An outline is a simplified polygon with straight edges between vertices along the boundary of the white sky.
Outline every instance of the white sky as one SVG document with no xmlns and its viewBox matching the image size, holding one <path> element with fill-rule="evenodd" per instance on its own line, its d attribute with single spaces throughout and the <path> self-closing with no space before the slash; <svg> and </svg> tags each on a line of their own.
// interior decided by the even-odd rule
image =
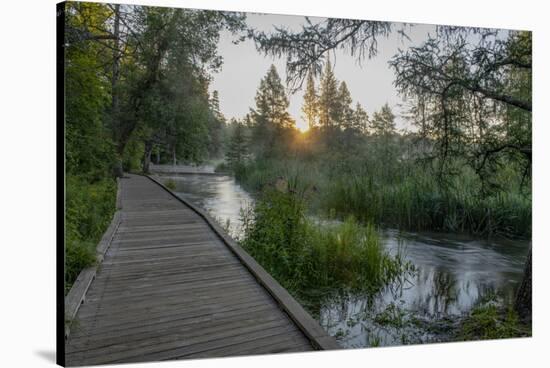
<svg viewBox="0 0 550 368">
<path fill-rule="evenodd" d="M 345 79 L 355 103 L 360 102 L 370 115 L 387 102 L 397 115 L 397 128 L 403 128 L 408 125 L 400 116 L 402 100 L 397 94 L 393 85 L 394 76 L 387 63 L 399 49 L 419 44 L 427 38 L 428 33 L 434 33 L 435 25 L 418 25 L 406 30 L 411 42 L 394 33 L 388 38 L 378 38 L 378 55 L 371 60 L 364 60 L 360 66 L 356 59 L 338 49 L 331 57 L 336 77 L 341 81 Z M 215 74 L 210 89 L 219 91 L 221 112 L 228 118 L 242 118 L 255 104 L 254 98 L 261 79 L 265 76 L 270 65 L 275 64 L 283 82 L 286 80 L 286 69 L 284 57 L 279 59 L 264 56 L 257 52 L 253 42 L 249 39 L 236 45 L 231 42 L 235 38 L 225 31 L 221 35 L 219 46 L 219 53 L 225 59 L 221 72 Z M 271 15 L 247 13 L 247 25 L 263 31 L 272 31 L 274 25 L 283 26 L 297 31 L 305 21 L 303 16 Z M 296 121 L 298 127 L 303 128 L 307 125 L 303 119 L 301 109 L 303 92 L 299 91 L 290 96 L 289 112 Z M 321 21 L 321 18 L 310 18 L 314 22 Z M 395 29 L 399 29 L 400 24 L 396 24 Z"/>
</svg>

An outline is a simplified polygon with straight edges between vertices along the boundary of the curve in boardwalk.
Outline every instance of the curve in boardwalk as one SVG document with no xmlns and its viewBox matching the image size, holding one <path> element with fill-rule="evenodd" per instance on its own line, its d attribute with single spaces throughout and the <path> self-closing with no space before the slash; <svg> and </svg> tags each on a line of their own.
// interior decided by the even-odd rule
<svg viewBox="0 0 550 368">
<path fill-rule="evenodd" d="M 204 357 L 213 357 L 299 351 L 338 347 L 330 337 L 319 332 L 321 326 L 311 327 L 311 317 L 302 315 L 285 293 L 277 290 L 278 284 L 265 285 L 266 280 L 258 279 L 258 270 L 251 269 L 214 229 L 207 219 L 146 177 L 133 175 L 120 180 L 120 222 L 95 278 L 88 289 L 85 301 L 79 308 L 66 343 L 66 361 L 69 366 Z"/>
</svg>

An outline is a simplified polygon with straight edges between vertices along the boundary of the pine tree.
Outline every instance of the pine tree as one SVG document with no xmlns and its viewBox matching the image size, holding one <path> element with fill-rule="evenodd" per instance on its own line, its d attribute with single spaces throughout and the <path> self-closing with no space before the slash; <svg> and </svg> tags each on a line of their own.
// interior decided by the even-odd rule
<svg viewBox="0 0 550 368">
<path fill-rule="evenodd" d="M 318 109 L 319 113 L 319 125 L 325 129 L 333 127 L 339 119 L 338 102 L 338 82 L 333 72 L 330 61 L 328 59 L 321 78 L 320 86 L 319 105 Z"/>
<path fill-rule="evenodd" d="M 373 134 L 380 136 L 389 136 L 395 132 L 395 116 L 392 111 L 388 104 L 386 103 L 379 112 L 375 112 L 370 124 Z"/>
<path fill-rule="evenodd" d="M 289 101 L 284 87 L 275 66 L 272 64 L 266 76 L 262 79 L 255 98 L 256 102 L 256 114 L 261 116 L 266 123 L 271 124 L 276 127 L 284 128 L 292 126 L 294 122 L 287 110 L 289 105 Z"/>
<path fill-rule="evenodd" d="M 358 102 L 353 113 L 353 129 L 354 129 L 364 134 L 368 133 L 369 118 L 367 113 L 359 102 Z"/>
<path fill-rule="evenodd" d="M 211 95 L 209 103 L 210 105 L 210 109 L 215 118 L 219 120 L 220 121 L 224 121 L 225 119 L 220 111 L 219 100 L 219 94 L 217 90 L 214 90 Z"/>
<path fill-rule="evenodd" d="M 317 93 L 315 87 L 315 83 L 313 73 L 310 71 L 307 78 L 306 89 L 303 98 L 303 102 L 302 111 L 304 114 L 304 118 L 308 124 L 309 130 L 316 126 L 316 122 L 318 115 L 318 98 Z"/>
<path fill-rule="evenodd" d="M 233 128 L 233 132 L 231 136 L 228 149 L 226 153 L 226 161 L 231 168 L 235 170 L 242 166 L 245 162 L 248 155 L 248 145 L 247 138 L 245 132 L 245 128 L 244 124 L 234 119 L 232 119 L 230 124 Z"/>
<path fill-rule="evenodd" d="M 284 131 L 295 126 L 295 122 L 291 117 L 288 111 L 289 101 L 284 87 L 274 65 L 271 65 L 266 76 L 262 79 L 255 98 L 256 102 L 256 108 L 251 110 L 251 114 L 253 122 L 253 136 L 254 142 L 257 146 L 257 154 L 272 153 L 276 140 L 282 135 Z"/>
<path fill-rule="evenodd" d="M 354 112 L 352 106 L 353 101 L 350 93 L 346 83 L 342 81 L 339 87 L 338 94 L 338 116 L 339 114 L 338 126 L 344 130 L 352 129 Z"/>
</svg>

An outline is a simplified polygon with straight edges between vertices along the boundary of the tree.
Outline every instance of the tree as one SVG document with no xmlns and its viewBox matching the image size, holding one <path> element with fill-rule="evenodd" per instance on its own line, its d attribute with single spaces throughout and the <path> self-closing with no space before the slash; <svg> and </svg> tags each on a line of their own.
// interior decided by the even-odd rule
<svg viewBox="0 0 550 368">
<path fill-rule="evenodd" d="M 359 102 L 358 102 L 353 113 L 352 126 L 353 129 L 363 134 L 367 134 L 369 130 L 369 118 L 367 113 Z"/>
<path fill-rule="evenodd" d="M 338 92 L 338 107 L 339 111 L 337 115 L 339 115 L 339 124 L 340 128 L 344 130 L 348 130 L 352 129 L 353 125 L 353 116 L 354 112 L 352 106 L 353 101 L 350 93 L 348 89 L 345 81 L 341 81 Z"/>
<path fill-rule="evenodd" d="M 338 82 L 333 72 L 330 61 L 328 60 L 321 78 L 320 87 L 320 93 L 318 102 L 319 122 L 320 127 L 325 131 L 333 128 L 338 122 L 341 116 L 339 105 L 339 101 Z"/>
<path fill-rule="evenodd" d="M 395 84 L 401 94 L 415 103 L 411 111 L 423 135 L 434 141 L 434 151 L 432 156 L 438 160 L 440 168 L 440 176 L 452 173 L 448 169 L 450 160 L 460 157 L 482 178 L 484 192 L 489 193 L 498 186 L 496 180 L 490 180 L 504 163 L 523 167 L 524 177 L 530 177 L 531 165 L 531 32 L 507 32 L 506 36 L 492 29 L 475 30 L 453 27 L 442 27 L 437 37 L 433 37 L 421 45 L 399 53 L 389 62 L 396 74 Z M 476 44 L 472 45 L 472 39 L 477 39 Z"/>
<path fill-rule="evenodd" d="M 370 127 L 374 140 L 374 147 L 376 147 L 376 151 L 380 152 L 384 155 L 380 158 L 385 164 L 387 166 L 395 162 L 396 148 L 394 143 L 395 129 L 395 116 L 387 103 L 378 111 L 374 113 L 370 123 Z M 389 166 L 386 173 L 390 174 Z"/>
<path fill-rule="evenodd" d="M 222 151 L 223 133 L 225 125 L 225 118 L 220 110 L 219 103 L 219 95 L 217 90 L 214 90 L 210 97 L 209 104 L 209 108 L 210 112 L 208 122 L 208 130 L 209 134 L 208 145 L 208 153 L 209 157 L 214 158 L 219 157 Z"/>
<path fill-rule="evenodd" d="M 377 54 L 377 38 L 382 37 L 387 37 L 392 29 L 392 22 L 385 22 L 330 18 L 318 23 L 314 23 L 306 16 L 306 23 L 299 32 L 291 31 L 284 27 L 275 27 L 276 32 L 271 34 L 252 30 L 248 34 L 255 41 L 257 49 L 265 54 L 279 57 L 286 54 L 287 60 L 287 83 L 293 88 L 299 88 L 308 72 L 312 71 L 316 76 L 321 73 L 325 56 L 334 49 L 342 49 L 361 60 L 365 57 L 369 58 Z"/>
<path fill-rule="evenodd" d="M 532 317 L 532 248 L 530 248 L 526 262 L 525 262 L 523 278 L 519 288 L 518 289 L 516 294 L 516 298 L 514 303 L 514 307 L 518 314 L 521 319 L 526 322 L 530 324 Z"/>
<path fill-rule="evenodd" d="M 283 144 L 284 132 L 295 127 L 295 123 L 288 111 L 289 101 L 284 87 L 274 65 L 271 65 L 266 75 L 261 81 L 255 98 L 256 106 L 251 112 L 254 126 L 253 131 L 253 139 L 256 146 L 257 153 L 261 155 L 274 152 L 276 142 Z"/>
<path fill-rule="evenodd" d="M 370 122 L 370 128 L 373 134 L 380 137 L 388 137 L 395 133 L 395 116 L 392 111 L 388 104 L 386 102 L 379 111 L 374 113 L 373 117 Z"/>
<path fill-rule="evenodd" d="M 235 34 L 245 29 L 244 15 L 240 13 L 118 5 L 86 4 L 69 4 L 66 31 L 66 43 L 69 49 L 86 48 L 95 50 L 88 56 L 97 61 L 95 71 L 99 79 L 112 82 L 109 89 L 110 109 L 104 108 L 102 113 L 114 140 L 119 158 L 127 154 L 126 146 L 131 139 L 143 146 L 143 170 L 147 169 L 149 157 L 154 147 L 159 151 L 161 146 L 170 146 L 175 156 L 177 146 L 183 146 L 182 152 L 189 157 L 199 158 L 203 153 L 192 150 L 198 140 L 195 134 L 206 135 L 210 148 L 217 147 L 212 129 L 218 129 L 216 122 L 210 118 L 203 104 L 208 108 L 207 92 L 210 73 L 218 71 L 221 65 L 221 59 L 217 52 L 217 45 L 221 30 L 225 29 Z M 183 102 L 186 109 L 202 119 L 193 129 L 184 129 L 182 125 L 189 125 L 189 121 L 182 117 L 177 109 L 171 106 Z M 169 85 L 176 81 L 188 83 L 181 88 Z M 167 78 L 172 74 L 177 76 L 186 72 L 189 78 Z M 191 106 L 192 102 L 200 105 Z M 191 133 L 191 137 L 183 136 Z"/>
<path fill-rule="evenodd" d="M 233 119 L 230 124 L 233 130 L 230 140 L 228 149 L 226 153 L 226 161 L 230 167 L 234 170 L 238 170 L 245 162 L 248 156 L 248 140 L 245 133 L 245 127 L 243 123 Z"/>
<path fill-rule="evenodd" d="M 303 98 L 303 103 L 302 110 L 305 119 L 308 124 L 309 130 L 315 127 L 317 123 L 318 114 L 318 99 L 313 72 L 309 72 L 307 80 L 306 89 Z"/>
<path fill-rule="evenodd" d="M 104 65 L 111 65 L 112 55 L 109 49 L 95 40 L 100 39 L 104 40 L 105 33 L 98 30 L 107 25 L 111 14 L 108 8 L 104 4 L 81 3 L 67 3 L 66 8 L 66 26 L 67 32 L 65 36 L 65 67 L 66 109 L 65 113 L 66 165 L 67 175 L 73 175 L 83 177 L 90 182 L 96 182 L 111 175 L 111 164 L 114 157 L 114 147 L 109 130 L 103 119 L 104 113 L 109 107 L 111 101 L 109 80 L 103 76 L 110 70 Z M 82 31 L 93 20 L 98 27 L 86 32 Z"/>
</svg>

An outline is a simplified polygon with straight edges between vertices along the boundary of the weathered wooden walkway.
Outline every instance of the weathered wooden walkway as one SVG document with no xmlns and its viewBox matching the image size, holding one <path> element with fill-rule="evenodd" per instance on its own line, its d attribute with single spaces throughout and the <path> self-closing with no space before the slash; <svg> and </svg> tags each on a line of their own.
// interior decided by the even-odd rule
<svg viewBox="0 0 550 368">
<path fill-rule="evenodd" d="M 71 366 L 113 363 L 287 352 L 337 348 L 336 344 L 281 286 L 274 281 L 258 264 L 230 239 L 200 210 L 182 202 L 149 177 L 128 175 L 120 180 L 119 197 L 121 209 L 105 257 L 87 291 L 84 302 L 80 305 L 66 342 L 66 364 Z"/>
</svg>

